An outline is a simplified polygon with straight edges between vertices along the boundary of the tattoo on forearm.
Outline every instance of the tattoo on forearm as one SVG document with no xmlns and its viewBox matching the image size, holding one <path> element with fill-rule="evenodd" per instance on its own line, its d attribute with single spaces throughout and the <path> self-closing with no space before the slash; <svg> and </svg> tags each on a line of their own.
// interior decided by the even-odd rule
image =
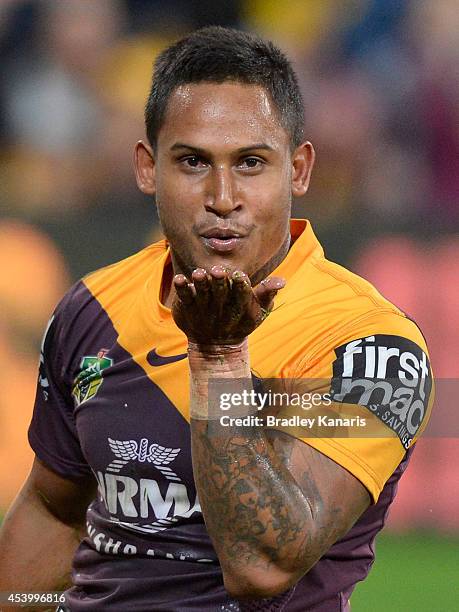
<svg viewBox="0 0 459 612">
<path fill-rule="evenodd" d="M 229 561 L 260 567 L 268 567 L 272 561 L 282 565 L 284 558 L 306 554 L 310 543 L 310 524 L 312 516 L 309 505 L 296 482 L 287 469 L 291 449 L 288 444 L 282 446 L 282 456 L 278 456 L 262 432 L 255 432 L 249 436 L 235 435 L 224 438 L 209 436 L 205 423 L 194 423 L 193 450 L 196 483 L 208 528 L 218 551 L 223 551 Z"/>
</svg>

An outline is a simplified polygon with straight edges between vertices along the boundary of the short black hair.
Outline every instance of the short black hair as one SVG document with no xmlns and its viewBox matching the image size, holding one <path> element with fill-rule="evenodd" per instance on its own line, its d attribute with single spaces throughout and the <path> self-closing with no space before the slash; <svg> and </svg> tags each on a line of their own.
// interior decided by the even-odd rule
<svg viewBox="0 0 459 612">
<path fill-rule="evenodd" d="M 158 134 L 164 120 L 169 99 L 176 88 L 185 84 L 205 82 L 221 83 L 227 81 L 232 81 L 262 86 L 269 94 L 278 111 L 281 124 L 289 135 L 292 147 L 300 145 L 304 137 L 304 110 L 303 101 L 296 75 L 286 55 L 270 41 L 266 41 L 253 34 L 234 29 L 213 26 L 197 30 L 162 51 L 155 62 L 153 80 L 145 110 L 146 133 L 150 143 L 155 149 Z"/>
</svg>

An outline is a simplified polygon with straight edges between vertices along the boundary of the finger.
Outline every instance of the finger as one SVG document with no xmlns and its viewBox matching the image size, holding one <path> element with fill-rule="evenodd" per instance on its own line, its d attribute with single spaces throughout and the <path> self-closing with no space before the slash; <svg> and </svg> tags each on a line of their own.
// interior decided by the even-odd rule
<svg viewBox="0 0 459 612">
<path fill-rule="evenodd" d="M 206 307 L 208 303 L 210 290 L 210 284 L 208 275 L 205 269 L 201 268 L 198 268 L 193 271 L 191 279 L 193 283 L 195 289 L 196 295 L 196 301 L 200 307 Z"/>
<path fill-rule="evenodd" d="M 286 282 L 285 279 L 278 277 L 271 277 L 262 281 L 254 290 L 255 295 L 260 307 L 266 310 L 270 310 L 273 305 L 273 301 L 279 290 L 285 287 Z"/>
<path fill-rule="evenodd" d="M 231 276 L 231 289 L 228 313 L 229 317 L 228 324 L 228 331 L 232 331 L 238 329 L 241 319 L 247 315 L 248 306 L 254 298 L 249 277 L 243 272 L 237 269 Z"/>
<path fill-rule="evenodd" d="M 232 290 L 233 304 L 243 310 L 252 298 L 252 290 L 250 280 L 247 274 L 237 269 L 231 276 L 232 284 Z"/>
<path fill-rule="evenodd" d="M 210 279 L 212 295 L 214 302 L 214 306 L 219 314 L 220 315 L 227 298 L 229 289 L 228 272 L 220 265 L 214 265 L 210 271 Z"/>
<path fill-rule="evenodd" d="M 187 278 L 182 274 L 178 274 L 174 276 L 173 281 L 175 290 L 180 301 L 187 305 L 192 303 L 194 301 L 195 293 L 193 284 L 188 282 Z"/>
</svg>

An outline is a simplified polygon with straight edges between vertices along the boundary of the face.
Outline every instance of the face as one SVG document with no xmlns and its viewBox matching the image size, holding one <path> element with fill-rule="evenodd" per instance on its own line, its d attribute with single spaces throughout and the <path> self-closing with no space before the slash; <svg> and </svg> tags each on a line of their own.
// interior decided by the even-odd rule
<svg viewBox="0 0 459 612">
<path fill-rule="evenodd" d="M 155 194 L 161 226 L 170 245 L 174 272 L 181 272 L 189 276 L 196 267 L 210 268 L 218 263 L 231 271 L 241 270 L 247 273 L 255 284 L 267 276 L 285 256 L 289 246 L 289 221 L 292 195 L 299 196 L 306 192 L 314 159 L 312 145 L 306 143 L 292 153 L 288 134 L 281 125 L 275 107 L 263 87 L 231 82 L 220 84 L 210 83 L 190 84 L 177 88 L 170 98 L 164 122 L 160 130 L 155 154 L 145 143 L 137 143 L 135 162 L 138 185 L 144 193 Z"/>
</svg>

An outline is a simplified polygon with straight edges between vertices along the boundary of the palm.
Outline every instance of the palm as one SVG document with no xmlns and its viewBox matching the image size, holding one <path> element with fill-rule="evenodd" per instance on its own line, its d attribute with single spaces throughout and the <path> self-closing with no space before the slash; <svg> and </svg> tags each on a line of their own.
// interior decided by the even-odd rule
<svg viewBox="0 0 459 612">
<path fill-rule="evenodd" d="M 215 266 L 209 271 L 200 268 L 194 271 L 189 282 L 184 275 L 178 274 L 174 279 L 176 295 L 172 308 L 172 313 L 177 326 L 187 335 L 188 339 L 199 344 L 234 344 L 240 342 L 262 323 L 271 309 L 275 295 L 285 284 L 284 280 L 275 277 L 266 279 L 252 290 L 247 274 L 237 271 L 230 274 L 220 266 Z"/>
</svg>

